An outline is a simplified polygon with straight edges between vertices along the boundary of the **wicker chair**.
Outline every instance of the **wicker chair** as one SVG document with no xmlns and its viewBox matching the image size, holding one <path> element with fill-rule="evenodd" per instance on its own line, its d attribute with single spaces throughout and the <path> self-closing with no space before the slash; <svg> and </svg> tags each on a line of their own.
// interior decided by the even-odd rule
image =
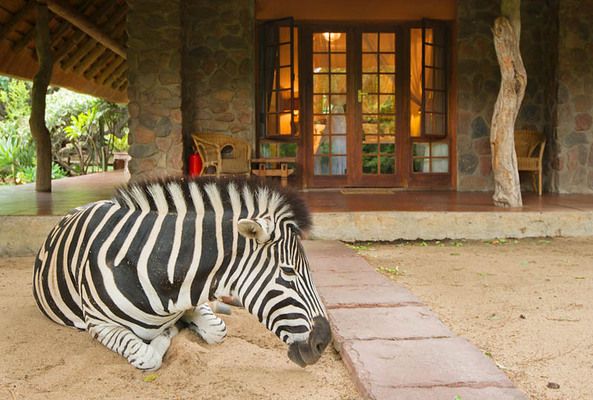
<svg viewBox="0 0 593 400">
<path fill-rule="evenodd" d="M 534 189 L 540 197 L 542 194 L 542 163 L 546 140 L 543 134 L 537 131 L 529 130 L 517 130 L 515 133 L 515 149 L 517 157 L 518 168 L 519 172 L 531 172 L 532 176 L 532 181 Z"/>
<path fill-rule="evenodd" d="M 201 175 L 214 175 L 218 177 L 223 174 L 242 175 L 250 176 L 251 171 L 251 147 L 248 142 L 240 138 L 218 133 L 194 133 L 192 137 L 196 151 L 199 153 L 203 163 L 202 168 Z"/>
</svg>

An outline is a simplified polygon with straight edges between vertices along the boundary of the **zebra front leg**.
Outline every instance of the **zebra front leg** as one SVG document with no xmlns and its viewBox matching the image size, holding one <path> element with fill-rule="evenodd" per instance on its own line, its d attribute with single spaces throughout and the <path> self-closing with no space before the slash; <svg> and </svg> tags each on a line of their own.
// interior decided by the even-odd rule
<svg viewBox="0 0 593 400">
<path fill-rule="evenodd" d="M 182 320 L 188 324 L 188 328 L 198 335 L 209 344 L 217 344 L 222 342 L 226 336 L 227 330 L 224 321 L 215 315 L 208 304 L 206 303 L 186 312 L 182 318 Z"/>
<path fill-rule="evenodd" d="M 130 330 L 119 325 L 109 324 L 103 324 L 94 326 L 89 328 L 89 333 L 96 339 L 111 350 L 121 355 L 125 358 L 134 366 L 139 369 L 151 371 L 156 370 L 161 367 L 162 359 L 169 347 L 172 339 L 178 332 L 177 327 L 173 326 L 167 329 L 149 343 L 145 342 Z"/>
</svg>

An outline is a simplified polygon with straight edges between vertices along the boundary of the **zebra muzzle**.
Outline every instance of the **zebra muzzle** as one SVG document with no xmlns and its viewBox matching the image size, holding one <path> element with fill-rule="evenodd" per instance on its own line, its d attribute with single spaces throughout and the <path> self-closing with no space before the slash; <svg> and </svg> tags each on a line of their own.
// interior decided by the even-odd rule
<svg viewBox="0 0 593 400">
<path fill-rule="evenodd" d="M 289 346 L 288 355 L 289 359 L 302 367 L 316 363 L 331 340 L 331 331 L 327 319 L 318 316 L 313 319 L 313 328 L 310 333 L 309 337 L 307 341 L 295 342 Z"/>
</svg>

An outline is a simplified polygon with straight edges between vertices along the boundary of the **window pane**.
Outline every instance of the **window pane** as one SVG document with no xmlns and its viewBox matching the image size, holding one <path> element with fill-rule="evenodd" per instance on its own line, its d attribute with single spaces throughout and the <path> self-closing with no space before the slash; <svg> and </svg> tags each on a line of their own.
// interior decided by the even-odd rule
<svg viewBox="0 0 593 400">
<path fill-rule="evenodd" d="M 313 69 L 314 73 L 327 72 L 329 71 L 329 55 L 327 54 L 315 54 L 313 57 Z"/>
<path fill-rule="evenodd" d="M 290 135 L 292 131 L 291 122 L 291 113 L 281 113 L 280 115 L 279 113 L 280 130 L 280 134 L 283 135 Z"/>
<path fill-rule="evenodd" d="M 389 157 L 382 156 L 381 159 L 381 171 L 380 169 L 381 174 L 392 174 L 395 172 L 394 161 L 395 161 L 393 157 L 387 156 Z"/>
<path fill-rule="evenodd" d="M 331 150 L 332 154 L 339 154 L 343 155 L 346 154 L 346 137 L 344 136 L 332 136 L 332 143 Z"/>
<path fill-rule="evenodd" d="M 324 34 L 322 33 L 317 33 L 313 34 L 313 51 L 316 52 L 327 52 L 329 49 L 328 42 L 329 41 L 324 38 Z"/>
<path fill-rule="evenodd" d="M 378 96 L 376 95 L 367 95 L 363 97 L 362 108 L 362 112 L 365 113 L 377 113 L 378 109 Z"/>
<path fill-rule="evenodd" d="M 314 158 L 314 174 L 317 175 L 329 175 L 329 157 L 323 156 L 319 157 L 319 156 Z"/>
<path fill-rule="evenodd" d="M 290 27 L 288 26 L 281 26 L 279 29 L 279 42 L 289 42 L 290 40 Z"/>
<path fill-rule="evenodd" d="M 395 72 L 395 54 L 381 54 L 380 57 L 381 72 Z"/>
<path fill-rule="evenodd" d="M 273 90 L 270 94 L 270 101 L 268 109 L 268 112 L 276 112 L 277 110 L 277 99 L 278 93 L 274 91 Z"/>
<path fill-rule="evenodd" d="M 363 157 L 363 162 L 362 169 L 364 174 L 376 174 L 378 171 L 378 157 L 376 156 L 366 156 L 368 157 Z"/>
<path fill-rule="evenodd" d="M 332 159 L 331 163 L 332 175 L 345 175 L 346 173 L 346 156 L 333 156 Z"/>
<path fill-rule="evenodd" d="M 329 154 L 330 143 L 330 139 L 329 136 L 315 136 L 314 139 L 314 154 L 320 155 L 324 155 Z"/>
<path fill-rule="evenodd" d="M 331 71 L 334 72 L 347 72 L 346 56 L 345 54 L 331 54 Z"/>
<path fill-rule="evenodd" d="M 448 159 L 432 159 L 432 172 L 439 173 L 447 173 L 448 171 Z"/>
<path fill-rule="evenodd" d="M 347 89 L 347 82 L 346 75 L 340 74 L 334 74 L 332 75 L 331 76 L 331 91 L 334 93 L 346 93 Z"/>
<path fill-rule="evenodd" d="M 378 152 L 378 144 L 374 143 L 366 143 L 368 144 L 363 144 L 362 149 L 364 154 L 368 155 L 371 154 L 377 154 Z M 373 140 L 371 140 L 376 142 L 376 138 Z"/>
<path fill-rule="evenodd" d="M 381 33 L 380 36 L 380 51 L 383 52 L 395 52 L 395 34 L 393 33 Z"/>
<path fill-rule="evenodd" d="M 314 89 L 313 89 L 315 93 L 328 93 L 329 91 L 329 75 L 325 74 L 315 74 L 313 77 L 313 83 Z"/>
<path fill-rule="evenodd" d="M 394 93 L 395 91 L 395 75 L 389 74 L 390 75 L 381 74 L 380 77 L 380 92 L 383 93 Z"/>
<path fill-rule="evenodd" d="M 383 95 L 379 96 L 379 112 L 382 114 L 391 114 L 395 113 L 395 100 L 393 95 Z"/>
<path fill-rule="evenodd" d="M 446 143 L 432 143 L 431 146 L 431 155 L 434 157 L 447 157 L 448 155 L 448 144 Z"/>
<path fill-rule="evenodd" d="M 378 50 L 378 34 L 376 33 L 363 33 L 362 42 L 362 51 L 365 52 L 377 52 Z"/>
<path fill-rule="evenodd" d="M 378 91 L 378 84 L 377 75 L 375 74 L 363 74 L 362 83 L 362 91 L 368 93 L 377 93 Z"/>
<path fill-rule="evenodd" d="M 328 97 L 330 96 L 324 95 L 314 95 L 313 98 L 313 112 L 317 114 L 325 114 L 329 113 L 329 102 Z"/>
<path fill-rule="evenodd" d="M 414 159 L 413 162 L 413 172 L 423 172 L 425 173 L 430 172 L 429 167 L 430 169 L 429 163 L 430 159 Z"/>
<path fill-rule="evenodd" d="M 267 117 L 267 132 L 265 132 L 269 135 L 276 135 L 280 132 L 278 132 L 277 115 L 275 114 L 269 114 Z"/>
<path fill-rule="evenodd" d="M 381 143 L 395 143 L 395 136 L 385 135 L 384 134 L 379 137 Z"/>
<path fill-rule="evenodd" d="M 374 116 L 363 116 L 363 123 L 362 125 L 363 133 L 368 134 L 374 134 L 378 133 L 378 129 L 377 118 Z"/>
<path fill-rule="evenodd" d="M 384 134 L 394 134 L 395 132 L 395 117 L 387 117 L 383 116 L 380 118 L 379 127 L 379 133 Z"/>
<path fill-rule="evenodd" d="M 331 118 L 331 128 L 332 134 L 345 134 L 346 132 L 346 119 L 345 115 L 333 115 Z"/>
<path fill-rule="evenodd" d="M 283 67 L 281 68 L 280 69 L 280 88 L 285 89 L 290 89 L 291 85 L 291 78 L 290 80 L 291 75 L 291 71 L 290 67 Z"/>
<path fill-rule="evenodd" d="M 344 95 L 332 95 L 331 98 L 331 113 L 337 114 L 335 113 L 337 113 L 341 114 L 345 112 L 346 108 L 346 96 Z"/>
<path fill-rule="evenodd" d="M 413 146 L 413 156 L 429 156 L 429 143 L 414 143 Z"/>
<path fill-rule="evenodd" d="M 334 52 L 345 52 L 346 50 L 346 33 L 342 32 L 336 32 L 334 33 L 330 33 L 329 38 L 331 51 Z"/>
<path fill-rule="evenodd" d="M 380 150 L 381 154 L 394 154 L 395 150 L 395 144 L 381 144 L 380 146 Z"/>
<path fill-rule="evenodd" d="M 363 72 L 375 72 L 378 70 L 377 61 L 377 55 L 375 54 L 363 54 L 362 59 L 362 64 Z"/>
</svg>

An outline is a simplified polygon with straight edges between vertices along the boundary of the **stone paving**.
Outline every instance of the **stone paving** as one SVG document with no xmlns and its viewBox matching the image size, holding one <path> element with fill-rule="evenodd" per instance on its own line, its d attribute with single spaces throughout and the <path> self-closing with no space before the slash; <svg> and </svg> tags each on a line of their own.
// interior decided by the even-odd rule
<svg viewBox="0 0 593 400">
<path fill-rule="evenodd" d="M 358 254 L 338 241 L 304 241 L 316 285 L 327 307 L 334 337 L 334 342 L 362 395 L 366 398 L 380 400 L 527 400 L 526 396 L 516 388 L 501 370 L 477 348 L 466 340 L 453 334 L 438 318 L 435 314 L 410 292 L 377 272 Z"/>
</svg>

